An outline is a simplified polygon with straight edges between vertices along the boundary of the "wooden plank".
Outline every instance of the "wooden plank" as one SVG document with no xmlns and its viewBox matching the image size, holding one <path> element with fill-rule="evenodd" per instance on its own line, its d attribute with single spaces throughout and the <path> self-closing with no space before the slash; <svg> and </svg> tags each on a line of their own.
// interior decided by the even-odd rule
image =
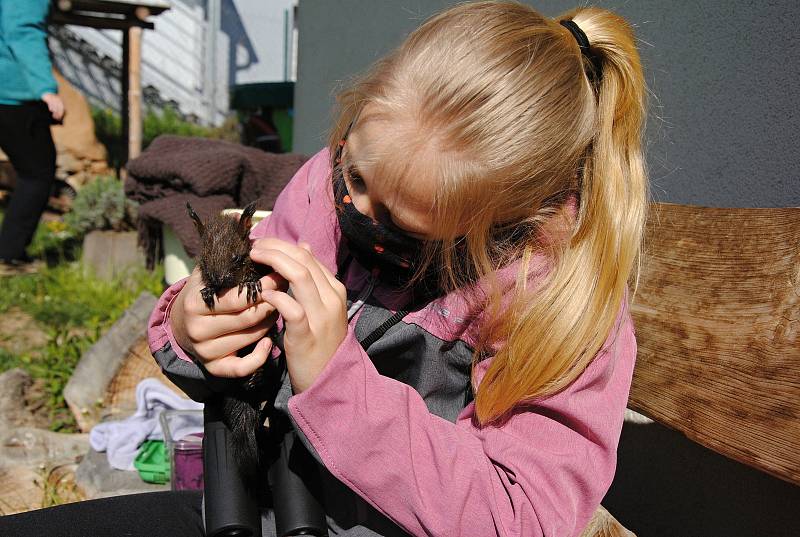
<svg viewBox="0 0 800 537">
<path fill-rule="evenodd" d="M 70 12 L 65 12 L 53 10 L 50 15 L 50 22 L 54 24 L 73 25 L 88 27 L 98 29 L 125 30 L 132 26 L 136 26 L 149 29 L 154 29 L 154 24 L 149 22 L 137 19 L 128 19 L 113 17 L 106 17 Z"/>
<path fill-rule="evenodd" d="M 683 432 L 689 438 L 724 455 L 788 481 L 800 484 L 800 306 L 800 208 L 756 209 L 730 209 L 654 204 L 646 235 L 646 250 L 638 292 L 631 305 L 639 348 L 629 406 L 663 424 Z"/>
<path fill-rule="evenodd" d="M 129 82 L 128 88 L 128 159 L 136 158 L 141 153 L 142 145 L 142 132 L 143 128 L 142 117 L 141 61 L 142 41 L 142 29 L 138 27 L 131 27 L 128 31 L 129 52 L 127 74 Z"/>
</svg>

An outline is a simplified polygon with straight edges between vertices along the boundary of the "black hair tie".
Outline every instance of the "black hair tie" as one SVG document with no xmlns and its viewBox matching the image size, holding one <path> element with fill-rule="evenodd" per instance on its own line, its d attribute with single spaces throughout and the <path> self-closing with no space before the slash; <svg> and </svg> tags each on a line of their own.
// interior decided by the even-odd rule
<svg viewBox="0 0 800 537">
<path fill-rule="evenodd" d="M 586 35 L 573 20 L 562 20 L 558 22 L 570 31 L 577 42 L 581 52 L 592 64 L 592 70 L 588 75 L 591 82 L 596 86 L 598 85 L 602 74 L 602 63 L 600 57 L 592 52 L 589 41 Z"/>
</svg>

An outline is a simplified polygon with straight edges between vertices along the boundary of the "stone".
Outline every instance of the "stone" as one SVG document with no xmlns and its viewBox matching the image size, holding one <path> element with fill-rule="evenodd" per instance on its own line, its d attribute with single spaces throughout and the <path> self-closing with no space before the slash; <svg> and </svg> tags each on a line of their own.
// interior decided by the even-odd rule
<svg viewBox="0 0 800 537">
<path fill-rule="evenodd" d="M 56 165 L 58 170 L 67 176 L 74 174 L 83 170 L 84 168 L 84 163 L 73 154 L 67 151 L 58 152 L 56 159 Z"/>
<path fill-rule="evenodd" d="M 31 427 L 14 427 L 0 433 L 0 466 L 50 466 L 77 462 L 89 449 L 89 441 L 88 434 L 77 434 L 59 433 Z"/>
<path fill-rule="evenodd" d="M 79 493 L 75 484 L 75 475 L 76 464 L 67 464 L 54 467 L 42 466 L 37 467 L 21 466 L 12 466 L 0 467 L 0 515 L 8 515 L 51 506 L 57 504 L 69 503 L 85 499 Z"/>
<path fill-rule="evenodd" d="M 124 273 L 134 267 L 145 267 L 145 258 L 144 253 L 138 246 L 138 234 L 134 231 L 128 231 L 122 232 L 114 231 L 93 230 L 84 237 L 81 261 L 84 267 L 92 272 L 98 278 L 108 280 Z"/>
<path fill-rule="evenodd" d="M 12 190 L 15 185 L 16 179 L 16 173 L 14 170 L 12 165 L 5 154 L 0 151 L 0 188 L 8 190 Z"/>
<path fill-rule="evenodd" d="M 90 499 L 128 494 L 169 490 L 169 484 L 158 485 L 144 482 L 137 472 L 114 469 L 109 465 L 106 453 L 101 453 L 90 449 L 87 455 L 83 458 L 76 471 L 75 476 L 76 483 L 81 494 Z"/>
<path fill-rule="evenodd" d="M 31 376 L 21 368 L 15 368 L 0 374 L 0 428 L 5 429 L 10 427 L 31 425 L 36 422 L 36 418 L 26 405 L 26 391 L 33 383 Z"/>
<path fill-rule="evenodd" d="M 145 291 L 113 326 L 90 348 L 82 356 L 64 390 L 64 397 L 81 430 L 87 432 L 100 420 L 103 408 L 102 403 L 109 385 L 116 375 L 125 359 L 134 348 L 142 334 L 146 333 L 148 319 L 157 301 L 156 297 Z"/>
</svg>

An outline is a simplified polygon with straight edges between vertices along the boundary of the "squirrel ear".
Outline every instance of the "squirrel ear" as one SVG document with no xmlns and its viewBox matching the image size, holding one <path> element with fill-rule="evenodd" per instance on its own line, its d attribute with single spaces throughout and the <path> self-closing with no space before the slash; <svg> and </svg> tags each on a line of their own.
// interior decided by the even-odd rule
<svg viewBox="0 0 800 537">
<path fill-rule="evenodd" d="M 252 221 L 252 217 L 256 209 L 256 203 L 257 202 L 253 201 L 244 208 L 243 212 L 240 217 L 239 222 L 239 229 L 243 234 L 248 235 L 250 230 Z"/>
<path fill-rule="evenodd" d="M 200 234 L 202 235 L 204 231 L 204 225 L 203 223 L 195 211 L 194 211 L 189 202 L 187 202 L 186 205 L 189 215 L 194 222 L 195 226 Z"/>
</svg>

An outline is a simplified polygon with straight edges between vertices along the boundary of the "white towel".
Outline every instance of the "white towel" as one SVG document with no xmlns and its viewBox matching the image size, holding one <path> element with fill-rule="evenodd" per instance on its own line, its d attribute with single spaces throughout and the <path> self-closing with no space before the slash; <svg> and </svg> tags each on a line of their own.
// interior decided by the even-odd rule
<svg viewBox="0 0 800 537">
<path fill-rule="evenodd" d="M 90 431 L 90 445 L 97 452 L 106 451 L 110 467 L 123 470 L 135 470 L 133 463 L 140 446 L 147 439 L 163 440 L 163 434 L 158 421 L 160 413 L 167 409 L 203 409 L 203 404 L 183 398 L 155 378 L 146 378 L 137 385 L 136 391 L 137 411 L 126 420 L 105 422 L 97 425 Z M 197 425 L 187 425 L 185 435 L 203 431 L 202 424 Z M 184 436 L 183 432 L 174 434 L 175 439 Z"/>
</svg>

